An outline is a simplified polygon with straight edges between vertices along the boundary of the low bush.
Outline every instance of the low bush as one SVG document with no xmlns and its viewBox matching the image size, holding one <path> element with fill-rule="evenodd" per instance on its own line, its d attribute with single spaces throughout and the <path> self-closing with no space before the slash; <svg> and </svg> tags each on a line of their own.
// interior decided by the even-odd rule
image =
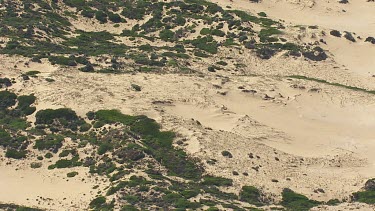
<svg viewBox="0 0 375 211">
<path fill-rule="evenodd" d="M 221 154 L 225 157 L 232 158 L 233 157 L 231 153 L 230 152 L 225 150 L 224 152 L 223 150 Z"/>
<path fill-rule="evenodd" d="M 78 175 L 78 172 L 75 171 L 67 173 L 67 177 L 70 177 L 68 178 L 74 177 Z"/>
<path fill-rule="evenodd" d="M 108 16 L 105 12 L 98 10 L 100 11 L 96 11 L 95 13 L 95 17 L 99 22 L 103 24 L 103 23 L 107 23 L 108 22 L 107 18 Z"/>
<path fill-rule="evenodd" d="M 10 79 L 8 78 L 0 78 L 0 88 L 9 87 L 13 84 L 12 83 Z"/>
<path fill-rule="evenodd" d="M 234 180 L 220 177 L 209 176 L 205 176 L 204 175 L 203 180 L 201 183 L 202 185 L 206 185 L 223 186 L 231 186 L 233 185 L 233 181 Z"/>
<path fill-rule="evenodd" d="M 64 139 L 64 137 L 60 135 L 57 135 L 49 134 L 35 141 L 34 149 L 43 150 L 51 150 L 56 152 L 61 146 L 62 148 L 62 143 Z"/>
<path fill-rule="evenodd" d="M 307 211 L 311 209 L 313 207 L 317 206 L 322 203 L 313 200 L 309 200 L 306 196 L 296 193 L 290 189 L 286 188 L 285 188 L 282 193 L 282 198 L 281 205 L 282 205 L 289 210 L 298 211 Z"/>
<path fill-rule="evenodd" d="M 330 35 L 337 37 L 341 37 L 341 35 L 340 31 L 336 30 L 332 30 L 331 32 L 330 30 Z"/>
<path fill-rule="evenodd" d="M 106 198 L 104 196 L 100 196 L 96 198 L 91 201 L 89 205 L 92 208 L 97 208 L 97 209 L 104 205 L 106 202 Z"/>
<path fill-rule="evenodd" d="M 34 162 L 30 164 L 30 167 L 34 169 L 37 168 L 41 168 L 42 167 L 42 163 L 40 162 Z"/>
<path fill-rule="evenodd" d="M 49 109 L 41 110 L 36 113 L 36 124 L 45 124 L 49 125 L 54 124 L 58 124 L 58 126 L 61 126 L 65 128 L 69 128 L 73 130 L 75 130 L 81 125 L 85 123 L 82 119 L 78 117 L 76 113 L 72 110 L 67 108 L 62 108 L 58 109 Z"/>
<path fill-rule="evenodd" d="M 5 156 L 8 158 L 19 159 L 27 158 L 26 157 L 27 152 L 22 150 L 18 151 L 20 150 L 11 149 L 8 149 L 6 152 Z"/>
<path fill-rule="evenodd" d="M 11 92 L 7 91 L 0 91 L 0 110 L 2 110 L 10 107 L 15 105 L 16 103 L 17 95 Z"/>
<path fill-rule="evenodd" d="M 240 201 L 242 201 L 259 206 L 263 204 L 261 200 L 261 192 L 256 188 L 252 186 L 243 186 L 240 192 L 239 197 Z"/>
</svg>

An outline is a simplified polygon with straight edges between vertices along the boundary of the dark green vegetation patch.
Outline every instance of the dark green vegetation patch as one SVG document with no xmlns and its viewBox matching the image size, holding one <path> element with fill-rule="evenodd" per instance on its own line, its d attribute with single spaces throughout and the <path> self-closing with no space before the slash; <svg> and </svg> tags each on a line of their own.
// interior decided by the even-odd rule
<svg viewBox="0 0 375 211">
<path fill-rule="evenodd" d="M 323 51 L 317 58 L 308 47 L 293 43 L 292 48 L 282 36 L 284 27 L 280 22 L 269 19 L 265 13 L 253 14 L 237 10 L 226 10 L 216 4 L 201 0 L 170 1 L 172 2 L 143 0 L 131 1 L 118 1 L 68 0 L 60 1 L 26 0 L 19 3 L 9 0 L 3 0 L 7 6 L 5 11 L 0 14 L 0 26 L 2 35 L 10 39 L 5 48 L 0 49 L 0 53 L 13 55 L 14 54 L 26 56 L 38 62 L 42 58 L 47 58 L 53 64 L 68 66 L 80 66 L 79 69 L 85 72 L 98 72 L 113 73 L 126 72 L 130 69 L 141 70 L 148 66 L 164 67 L 170 58 L 156 59 L 167 51 L 183 56 L 178 48 L 165 47 L 157 47 L 150 44 L 148 48 L 144 49 L 144 44 L 139 44 L 128 46 L 121 42 L 124 37 L 132 41 L 143 39 L 153 42 L 157 40 L 175 43 L 183 48 L 192 49 L 187 56 L 179 57 L 179 59 L 185 59 L 190 56 L 196 55 L 202 57 L 206 52 L 208 57 L 216 54 L 221 47 L 226 47 L 252 44 L 254 50 L 269 48 L 276 52 L 283 51 L 298 51 L 311 60 L 324 60 L 326 56 Z M 70 18 L 77 19 L 83 18 L 102 24 L 116 24 L 118 28 L 122 24 L 135 20 L 138 21 L 127 28 L 123 29 L 122 33 L 116 34 L 105 31 L 85 31 L 76 29 L 70 22 Z M 110 68 L 95 68 L 96 64 L 90 62 L 90 57 L 100 56 L 107 55 L 129 59 L 135 61 L 131 66 L 117 62 L 113 62 Z M 201 35 L 191 40 L 187 39 L 188 35 L 194 33 L 196 27 L 192 22 L 205 22 L 205 27 L 200 31 Z M 260 25 L 261 31 L 255 31 L 249 27 L 249 23 Z M 226 38 L 224 43 L 219 43 L 214 39 L 218 37 Z M 66 11 L 67 6 L 77 9 L 74 12 Z M 224 25 L 228 26 L 228 32 L 223 32 Z M 261 54 L 257 54 L 260 58 L 269 59 Z M 147 21 L 142 22 L 146 17 L 150 17 Z"/>
</svg>

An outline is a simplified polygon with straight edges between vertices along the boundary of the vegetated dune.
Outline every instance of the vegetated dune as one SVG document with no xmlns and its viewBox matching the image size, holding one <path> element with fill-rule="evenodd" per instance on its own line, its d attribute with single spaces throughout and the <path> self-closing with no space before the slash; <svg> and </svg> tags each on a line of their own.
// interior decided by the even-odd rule
<svg viewBox="0 0 375 211">
<path fill-rule="evenodd" d="M 213 1 L 226 10 L 213 20 L 206 13 L 209 7 L 216 12 L 217 7 L 202 1 L 188 1 L 184 22 L 176 26 L 167 21 L 174 20 L 176 11 L 166 6 L 161 14 L 169 18 L 154 29 L 144 27 L 159 14 L 138 10 L 143 15 L 140 19 L 125 17 L 130 13 L 110 9 L 108 18 L 83 7 L 67 5 L 73 1 L 58 2 L 57 13 L 71 23 L 57 36 L 40 31 L 34 40 L 27 44 L 25 37 L 12 44 L 8 35 L 1 38 L 0 91 L 9 90 L 16 95 L 17 103 L 8 107 L 8 101 L 0 102 L 1 123 L 0 173 L 0 185 L 4 190 L 0 195 L 1 207 L 11 207 L 15 204 L 50 210 L 126 210 L 149 209 L 234 210 L 256 208 L 264 210 L 280 209 L 295 210 L 374 210 L 375 196 L 375 154 L 375 68 L 375 45 L 365 39 L 375 35 L 375 2 L 365 0 L 342 3 L 336 1 L 304 0 L 223 1 Z M 61 108 L 72 108 L 79 124 L 56 118 L 45 124 L 37 123 L 38 112 Z M 58 149 L 37 149 L 36 141 L 51 134 L 64 136 Z M 47 38 L 55 44 L 52 54 L 46 54 L 44 46 L 29 55 L 23 51 L 33 43 Z M 36 96 L 29 106 L 36 107 L 31 114 L 23 115 L 19 96 Z M 78 158 L 77 165 L 56 168 L 57 162 L 67 159 L 71 161 Z M 100 110 L 108 112 L 103 120 L 94 115 Z M 202 16 L 189 14 L 194 8 L 202 12 Z M 6 140 L 8 133 L 12 135 L 15 147 Z M 162 39 L 180 29 L 185 32 Z M 247 16 L 234 9 L 246 11 L 255 16 Z M 113 22 L 117 17 L 119 13 L 125 21 Z M 234 28 L 229 27 L 233 18 L 238 21 Z M 196 175 L 185 175 L 195 168 Z M 161 139 L 165 141 L 160 150 L 158 143 Z M 18 122 L 8 120 L 12 115 Z M 33 11 L 41 6 L 36 2 Z M 194 3 L 205 5 L 202 9 Z M 174 31 L 165 30 L 169 25 Z M 27 141 L 19 139 L 28 136 Z M 104 17 L 106 22 L 99 21 Z"/>
</svg>

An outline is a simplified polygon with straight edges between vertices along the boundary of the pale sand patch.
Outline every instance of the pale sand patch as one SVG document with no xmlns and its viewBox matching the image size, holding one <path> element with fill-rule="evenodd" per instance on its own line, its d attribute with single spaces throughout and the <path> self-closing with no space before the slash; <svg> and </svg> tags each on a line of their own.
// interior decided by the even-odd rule
<svg viewBox="0 0 375 211">
<path fill-rule="evenodd" d="M 373 2 L 367 2 L 367 0 L 358 0 L 352 1 L 348 4 L 341 4 L 337 1 L 311 0 L 304 0 L 300 1 L 292 0 L 272 0 L 262 1 L 259 3 L 251 3 L 246 0 L 235 0 L 232 2 L 228 0 L 216 0 L 212 1 L 224 7 L 230 6 L 235 9 L 249 11 L 253 13 L 264 12 L 271 18 L 276 20 L 280 19 L 295 25 L 308 25 L 312 26 L 316 25 L 323 28 L 334 29 L 359 33 L 360 35 L 367 36 L 374 36 L 375 32 L 375 21 L 374 17 L 375 11 L 375 6 Z M 347 12 L 343 12 L 344 9 Z"/>
<path fill-rule="evenodd" d="M 96 184 L 95 180 L 88 178 L 87 171 L 81 168 L 73 168 L 61 170 L 47 170 L 47 165 L 39 169 L 31 169 L 30 166 L 21 166 L 24 164 L 19 164 L 19 168 L 13 164 L 19 161 L 15 161 L 12 165 L 6 165 L 2 164 L 0 167 L 0 186 L 2 190 L 0 193 L 0 201 L 6 203 L 13 203 L 21 205 L 33 206 L 55 210 L 79 210 L 86 209 L 97 191 L 92 189 Z M 67 178 L 66 174 L 72 171 L 76 171 L 80 174 L 73 178 Z"/>
</svg>

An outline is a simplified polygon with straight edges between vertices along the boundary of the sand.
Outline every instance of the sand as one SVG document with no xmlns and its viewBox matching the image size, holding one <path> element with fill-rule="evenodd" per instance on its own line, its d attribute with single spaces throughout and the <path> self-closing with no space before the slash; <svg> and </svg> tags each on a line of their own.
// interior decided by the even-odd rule
<svg viewBox="0 0 375 211">
<path fill-rule="evenodd" d="M 21 57 L 0 55 L 2 61 L 0 77 L 14 78 L 18 82 L 8 89 L 21 94 L 35 94 L 38 99 L 36 104 L 37 109 L 70 107 L 83 117 L 89 111 L 101 109 L 118 109 L 127 114 L 143 114 L 155 119 L 162 124 L 163 129 L 176 131 L 184 144 L 175 146 L 185 149 L 189 155 L 201 159 L 208 174 L 233 178 L 235 186 L 229 191 L 237 192 L 244 185 L 253 185 L 263 190 L 275 202 L 280 201 L 280 193 L 283 188 L 288 187 L 313 199 L 326 201 L 330 199 L 349 199 L 352 193 L 361 190 L 365 181 L 375 176 L 375 95 L 320 83 L 287 78 L 291 75 L 302 75 L 375 91 L 375 46 L 358 39 L 356 43 L 329 35 L 330 30 L 350 31 L 363 38 L 375 35 L 375 4 L 364 0 L 352 1 L 348 4 L 340 4 L 336 1 L 308 0 L 295 1 L 289 0 L 265 0 L 257 4 L 244 0 L 225 1 L 219 0 L 218 4 L 255 13 L 264 11 L 272 18 L 285 20 L 289 38 L 311 43 L 323 38 L 327 44 L 320 45 L 329 52 L 329 59 L 323 62 L 306 61 L 302 58 L 287 58 L 280 54 L 267 61 L 256 58 L 251 50 L 237 49 L 231 51 L 223 48 L 215 58 L 192 61 L 192 68 L 197 74 L 148 74 L 144 73 L 116 75 L 80 72 L 76 69 L 54 66 L 43 60 L 42 64 L 34 63 L 24 64 L 28 59 Z M 73 170 L 48 171 L 45 163 L 41 169 L 30 169 L 30 161 L 12 161 L 9 165 L 2 154 L 0 169 L 0 186 L 10 191 L 0 193 L 0 201 L 57 210 L 83 210 L 96 194 L 92 187 L 98 183 L 94 178 L 87 178 L 87 169 L 74 169 L 80 172 L 78 176 L 67 181 L 66 174 Z M 374 206 L 357 203 L 345 203 L 338 206 L 329 207 L 321 206 L 312 210 L 375 210 Z M 227 58 L 234 57 L 225 68 L 214 73 L 207 72 L 207 65 Z M 74 22 L 74 27 L 95 31 L 102 30 L 99 26 L 85 20 Z M 38 69 L 42 73 L 28 81 L 23 81 L 19 74 Z M 302 30 L 295 25 L 316 25 L 320 28 Z M 234 154 L 232 159 L 221 156 L 224 149 Z M 110 26 L 105 29 L 114 33 L 121 33 L 120 28 Z M 143 90 L 135 93 L 130 84 L 138 84 Z M 206 164 L 211 158 L 219 161 L 214 165 Z M 53 78 L 55 82 L 47 82 L 44 78 Z M 236 64 L 244 64 L 243 68 L 235 68 Z M 238 176 L 233 175 L 233 171 L 238 171 Z M 38 196 L 46 199 L 37 201 Z M 324 193 L 315 190 L 322 188 Z M 101 182 L 102 188 L 107 183 Z"/>
</svg>

